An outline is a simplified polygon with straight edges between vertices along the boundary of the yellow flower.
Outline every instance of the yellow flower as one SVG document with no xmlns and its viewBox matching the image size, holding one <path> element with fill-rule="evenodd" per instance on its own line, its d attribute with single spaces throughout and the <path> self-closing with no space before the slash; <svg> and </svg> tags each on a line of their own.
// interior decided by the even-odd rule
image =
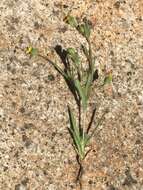
<svg viewBox="0 0 143 190">
<path fill-rule="evenodd" d="M 27 54 L 31 54 L 33 48 L 32 47 L 28 47 L 26 51 Z"/>
<path fill-rule="evenodd" d="M 38 49 L 36 48 L 34 48 L 30 46 L 30 47 L 27 48 L 26 53 L 32 55 L 30 56 L 34 56 L 38 54 Z"/>
</svg>

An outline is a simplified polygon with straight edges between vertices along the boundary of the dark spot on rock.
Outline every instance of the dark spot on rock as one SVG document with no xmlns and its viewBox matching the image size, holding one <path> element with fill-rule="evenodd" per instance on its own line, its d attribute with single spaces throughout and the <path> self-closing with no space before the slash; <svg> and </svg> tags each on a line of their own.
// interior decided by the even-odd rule
<svg viewBox="0 0 143 190">
<path fill-rule="evenodd" d="M 63 133 L 59 133 L 59 136 L 62 137 L 63 135 Z"/>
<path fill-rule="evenodd" d="M 51 136 L 52 141 L 56 135 L 56 132 L 53 132 Z"/>
<path fill-rule="evenodd" d="M 27 136 L 26 135 L 22 135 L 22 140 L 25 142 L 27 140 Z"/>
<path fill-rule="evenodd" d="M 20 113 L 24 113 L 25 112 L 25 108 L 23 107 L 22 106 L 19 110 Z"/>
<path fill-rule="evenodd" d="M 10 71 L 11 69 L 11 68 L 10 64 L 7 64 L 7 71 Z"/>
<path fill-rule="evenodd" d="M 26 185 L 21 184 L 17 184 L 16 186 L 15 184 L 15 190 L 26 190 Z"/>
<path fill-rule="evenodd" d="M 65 4 L 64 3 L 63 8 L 65 8 L 65 9 L 69 7 L 69 6 Z"/>
<path fill-rule="evenodd" d="M 141 16 L 137 18 L 137 19 L 135 20 L 142 21 L 142 17 Z"/>
<path fill-rule="evenodd" d="M 52 146 L 51 149 L 54 150 L 55 148 L 55 146 Z"/>
<path fill-rule="evenodd" d="M 67 26 L 63 26 L 65 27 L 60 27 L 58 28 L 59 32 L 64 33 L 68 30 Z"/>
<path fill-rule="evenodd" d="M 93 82 L 99 78 L 98 70 L 96 69 L 93 75 Z"/>
<path fill-rule="evenodd" d="M 130 59 L 125 59 L 125 62 L 130 63 L 132 63 Z"/>
<path fill-rule="evenodd" d="M 16 29 L 13 25 L 9 25 L 8 27 L 8 31 L 15 31 Z"/>
<path fill-rule="evenodd" d="M 34 127 L 34 124 L 30 123 L 24 123 L 23 129 L 24 128 L 25 129 L 29 129 Z"/>
<path fill-rule="evenodd" d="M 128 74 L 127 75 L 129 76 L 133 73 L 130 71 L 126 73 Z"/>
<path fill-rule="evenodd" d="M 27 177 L 21 181 L 21 185 L 22 184 L 26 186 L 29 181 L 29 179 Z"/>
<path fill-rule="evenodd" d="M 38 87 L 38 91 L 39 93 L 42 92 L 43 86 L 39 85 Z"/>
<path fill-rule="evenodd" d="M 126 177 L 123 183 L 123 186 L 127 185 L 128 186 L 132 186 L 130 185 L 135 184 L 138 182 L 131 176 L 130 171 L 128 168 L 125 172 Z"/>
<path fill-rule="evenodd" d="M 126 154 L 121 155 L 124 157 L 122 158 L 127 158 L 129 156 Z"/>
<path fill-rule="evenodd" d="M 47 171 L 45 169 L 43 172 L 44 175 L 47 175 Z"/>
<path fill-rule="evenodd" d="M 112 56 L 114 56 L 114 53 L 111 49 L 110 54 Z"/>
<path fill-rule="evenodd" d="M 16 102 L 12 102 L 12 107 L 16 108 L 14 107 L 16 107 Z"/>
<path fill-rule="evenodd" d="M 90 184 L 93 184 L 93 182 L 94 181 L 90 180 L 89 179 L 88 184 L 92 185 Z"/>
<path fill-rule="evenodd" d="M 108 189 L 111 190 L 119 190 L 116 188 L 111 184 L 112 185 L 109 185 Z"/>
<path fill-rule="evenodd" d="M 22 63 L 22 66 L 30 66 L 30 63 L 26 61 Z"/>
<path fill-rule="evenodd" d="M 24 134 L 23 136 L 22 134 L 22 139 L 25 144 L 26 147 L 29 147 L 32 143 L 31 139 L 30 139 Z"/>
<path fill-rule="evenodd" d="M 12 23 L 17 24 L 19 23 L 19 19 L 16 17 L 12 17 L 11 20 Z"/>
<path fill-rule="evenodd" d="M 60 3 L 54 2 L 54 6 L 58 8 L 62 8 L 62 3 Z"/>
<path fill-rule="evenodd" d="M 60 11 L 58 10 L 53 10 L 53 15 L 55 16 L 59 16 Z"/>
<path fill-rule="evenodd" d="M 50 81 L 54 81 L 55 79 L 54 75 L 50 74 L 49 76 L 48 74 L 48 80 Z"/>
<path fill-rule="evenodd" d="M 120 7 L 120 3 L 121 5 L 120 1 L 118 1 L 114 3 L 114 7 L 117 9 L 121 8 Z"/>
<path fill-rule="evenodd" d="M 135 143 L 136 144 L 141 144 L 142 143 L 140 139 L 137 139 Z"/>
<path fill-rule="evenodd" d="M 29 139 L 25 142 L 25 146 L 28 148 L 31 144 L 32 143 L 30 139 Z"/>
<path fill-rule="evenodd" d="M 69 187 L 73 189 L 75 187 L 73 185 L 69 185 L 71 186 Z"/>
<path fill-rule="evenodd" d="M 37 21 L 35 22 L 34 23 L 34 27 L 35 29 L 39 29 L 41 27 L 39 23 Z"/>
<path fill-rule="evenodd" d="M 14 157 L 18 157 L 19 156 L 19 152 L 17 150 L 16 153 L 15 152 Z"/>
<path fill-rule="evenodd" d="M 8 170 L 8 167 L 6 165 L 3 170 L 4 172 Z"/>
<path fill-rule="evenodd" d="M 15 185 L 15 190 L 20 190 L 20 184 L 16 184 L 18 185 Z"/>
<path fill-rule="evenodd" d="M 28 90 L 31 91 L 32 89 L 32 87 L 28 87 Z"/>
</svg>

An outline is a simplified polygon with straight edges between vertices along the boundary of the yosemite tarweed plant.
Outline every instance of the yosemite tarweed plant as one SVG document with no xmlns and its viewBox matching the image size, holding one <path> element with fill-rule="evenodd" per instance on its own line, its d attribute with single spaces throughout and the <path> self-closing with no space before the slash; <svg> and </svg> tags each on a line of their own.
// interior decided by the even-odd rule
<svg viewBox="0 0 143 190">
<path fill-rule="evenodd" d="M 86 69 L 85 69 L 77 50 L 72 47 L 67 48 L 65 56 L 64 55 L 65 61 L 65 69 L 60 68 L 57 63 L 51 60 L 47 57 L 39 54 L 36 48 L 30 47 L 27 49 L 27 53 L 28 53 L 32 56 L 36 54 L 45 59 L 52 64 L 55 69 L 62 75 L 69 87 L 69 88 L 74 96 L 79 108 L 79 118 L 81 119 L 76 119 L 72 110 L 70 107 L 68 107 L 69 121 L 70 122 L 69 131 L 73 140 L 73 144 L 78 157 L 78 161 L 80 165 L 80 168 L 77 179 L 79 181 L 82 174 L 83 166 L 83 161 L 89 151 L 85 150 L 90 141 L 92 137 L 93 137 L 98 126 L 100 126 L 106 112 L 102 116 L 92 131 L 91 132 L 89 126 L 85 126 L 86 112 L 90 95 L 94 80 L 98 79 L 98 71 L 95 64 L 95 59 L 93 55 L 91 41 L 90 42 L 91 28 L 91 24 L 85 18 L 80 24 L 75 17 L 69 15 L 63 20 L 68 24 L 80 33 L 85 39 L 88 46 L 81 44 L 81 49 L 87 61 L 87 65 Z M 112 77 L 111 73 L 110 76 L 107 76 L 104 81 L 104 85 L 105 84 L 112 81 Z M 90 125 L 93 122 L 91 121 Z"/>
</svg>

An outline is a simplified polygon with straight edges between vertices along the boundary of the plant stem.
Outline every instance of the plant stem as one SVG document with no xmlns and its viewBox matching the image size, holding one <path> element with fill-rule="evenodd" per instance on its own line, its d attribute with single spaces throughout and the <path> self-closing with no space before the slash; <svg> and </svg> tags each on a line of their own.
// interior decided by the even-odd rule
<svg viewBox="0 0 143 190">
<path fill-rule="evenodd" d="M 76 179 L 76 183 L 79 183 L 80 189 L 81 190 L 82 190 L 82 178 L 84 170 L 83 165 L 83 160 L 80 160 L 79 156 L 77 159 L 78 165 L 79 163 L 79 167 L 78 174 Z"/>
<path fill-rule="evenodd" d="M 86 119 L 85 121 L 86 117 L 86 111 L 83 107 L 82 112 L 82 141 L 83 147 L 82 145 L 83 158 L 81 159 L 84 159 L 85 155 L 85 143 L 84 145 L 85 140 L 86 126 Z"/>
<path fill-rule="evenodd" d="M 89 65 L 91 73 L 93 72 L 93 62 L 92 51 L 90 39 L 88 39 L 90 38 L 86 39 L 89 47 Z"/>
</svg>

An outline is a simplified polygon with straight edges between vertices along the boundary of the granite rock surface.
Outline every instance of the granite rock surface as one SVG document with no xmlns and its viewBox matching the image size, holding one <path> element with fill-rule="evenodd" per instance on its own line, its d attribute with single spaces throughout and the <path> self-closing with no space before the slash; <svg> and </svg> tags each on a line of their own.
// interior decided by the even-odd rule
<svg viewBox="0 0 143 190">
<path fill-rule="evenodd" d="M 92 44 L 100 77 L 93 87 L 91 100 L 87 115 L 87 122 L 95 104 L 97 108 L 95 120 L 92 127 L 94 127 L 105 109 L 110 109 L 102 124 L 91 142 L 92 150 L 88 155 L 85 161 L 85 171 L 83 177 L 83 190 L 143 190 L 143 0 L 76 0 L 72 1 L 60 0 L 1 0 L 0 3 L 0 190 L 64 190 L 79 189 L 75 183 L 75 178 L 79 167 L 76 160 L 76 155 L 72 146 L 72 141 L 67 129 L 68 124 L 67 104 L 71 105 L 76 111 L 76 104 L 64 80 L 54 69 L 51 65 L 41 58 L 37 57 L 30 58 L 24 51 L 29 45 L 38 48 L 41 54 L 46 55 L 55 60 L 62 66 L 59 58 L 54 52 L 55 46 L 60 45 L 64 48 L 71 47 L 80 48 L 80 43 L 84 40 L 76 31 L 63 22 L 64 16 L 69 13 L 80 18 L 85 17 L 91 21 L 93 26 L 92 38 Z M 98 87 L 102 82 L 105 70 L 112 70 L 113 76 L 113 84 L 102 89 Z"/>
</svg>

